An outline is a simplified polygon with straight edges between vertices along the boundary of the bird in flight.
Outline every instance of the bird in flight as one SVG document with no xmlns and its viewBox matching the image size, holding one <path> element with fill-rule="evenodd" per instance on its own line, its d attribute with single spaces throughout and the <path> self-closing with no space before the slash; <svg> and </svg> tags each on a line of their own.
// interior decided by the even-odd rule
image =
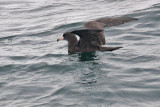
<svg viewBox="0 0 160 107">
<path fill-rule="evenodd" d="M 85 23 L 84 26 L 85 27 L 84 29 L 76 30 L 69 32 L 64 33 L 62 37 L 57 39 L 57 41 L 63 40 L 67 40 L 68 42 L 68 52 L 70 53 L 81 52 L 85 52 L 102 51 L 111 51 L 116 50 L 123 47 L 104 47 L 103 45 L 107 44 L 106 43 L 104 33 L 104 27 L 110 27 L 115 26 L 126 23 L 127 22 L 135 20 L 139 20 L 137 18 L 125 17 L 116 17 L 114 18 L 103 18 Z M 78 40 L 76 36 L 77 35 L 81 38 Z"/>
</svg>

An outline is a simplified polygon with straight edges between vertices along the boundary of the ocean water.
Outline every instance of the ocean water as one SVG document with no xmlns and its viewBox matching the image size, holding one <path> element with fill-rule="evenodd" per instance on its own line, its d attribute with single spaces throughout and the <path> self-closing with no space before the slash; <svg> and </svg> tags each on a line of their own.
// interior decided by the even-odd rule
<svg viewBox="0 0 160 107">
<path fill-rule="evenodd" d="M 75 0 L 22 0 L 0 0 L 0 106 L 3 107 L 160 107 L 160 0 Z M 120 17 L 132 17 L 139 18 L 139 21 L 134 21 L 121 25 L 108 28 L 105 28 L 105 35 L 108 46 L 123 46 L 123 48 L 112 52 L 98 52 L 86 53 L 68 54 L 67 47 L 67 42 L 63 41 L 57 43 L 56 40 L 63 35 L 64 32 L 71 31 L 83 28 L 83 24 L 88 21 L 104 17 Z"/>
</svg>

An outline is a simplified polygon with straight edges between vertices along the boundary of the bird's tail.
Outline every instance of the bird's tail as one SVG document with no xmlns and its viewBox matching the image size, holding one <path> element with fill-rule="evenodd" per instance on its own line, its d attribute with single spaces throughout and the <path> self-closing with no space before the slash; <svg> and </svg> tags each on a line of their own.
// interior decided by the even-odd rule
<svg viewBox="0 0 160 107">
<path fill-rule="evenodd" d="M 113 51 L 121 48 L 123 47 L 102 47 L 98 50 L 101 51 Z"/>
</svg>

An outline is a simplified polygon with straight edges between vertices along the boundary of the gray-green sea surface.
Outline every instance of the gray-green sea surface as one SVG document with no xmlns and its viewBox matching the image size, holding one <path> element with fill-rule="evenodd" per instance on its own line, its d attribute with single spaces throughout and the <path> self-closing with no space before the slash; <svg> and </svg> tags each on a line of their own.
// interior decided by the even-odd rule
<svg viewBox="0 0 160 107">
<path fill-rule="evenodd" d="M 0 106 L 3 107 L 160 107 L 160 0 L 40 0 L 0 0 Z M 67 42 L 63 41 L 57 43 L 57 38 L 61 37 L 64 32 L 76 30 L 83 28 L 83 24 L 88 21 L 104 17 L 134 17 L 139 19 L 138 21 L 134 21 L 117 26 L 106 28 L 104 30 L 107 46 L 121 46 L 124 48 L 111 52 L 100 52 L 84 53 L 68 54 L 67 47 Z"/>
</svg>

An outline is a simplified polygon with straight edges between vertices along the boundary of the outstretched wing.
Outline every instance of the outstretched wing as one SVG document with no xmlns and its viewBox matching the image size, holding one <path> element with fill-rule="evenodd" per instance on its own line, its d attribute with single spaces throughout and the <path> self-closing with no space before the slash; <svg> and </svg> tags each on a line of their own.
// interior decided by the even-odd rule
<svg viewBox="0 0 160 107">
<path fill-rule="evenodd" d="M 78 43 L 78 46 L 82 49 L 98 49 L 100 46 L 100 40 L 98 34 L 98 33 L 103 31 L 104 30 L 94 29 L 84 29 L 80 30 L 77 30 L 70 32 L 77 35 L 81 38 L 80 39 Z"/>
<path fill-rule="evenodd" d="M 118 25 L 123 24 L 130 21 L 137 20 L 139 20 L 137 18 L 125 17 L 118 17 L 114 18 L 103 18 L 93 21 L 92 21 L 85 23 L 84 27 L 85 25 L 85 28 L 89 29 L 87 28 L 94 29 L 103 29 L 105 27 L 117 26 Z"/>
</svg>

